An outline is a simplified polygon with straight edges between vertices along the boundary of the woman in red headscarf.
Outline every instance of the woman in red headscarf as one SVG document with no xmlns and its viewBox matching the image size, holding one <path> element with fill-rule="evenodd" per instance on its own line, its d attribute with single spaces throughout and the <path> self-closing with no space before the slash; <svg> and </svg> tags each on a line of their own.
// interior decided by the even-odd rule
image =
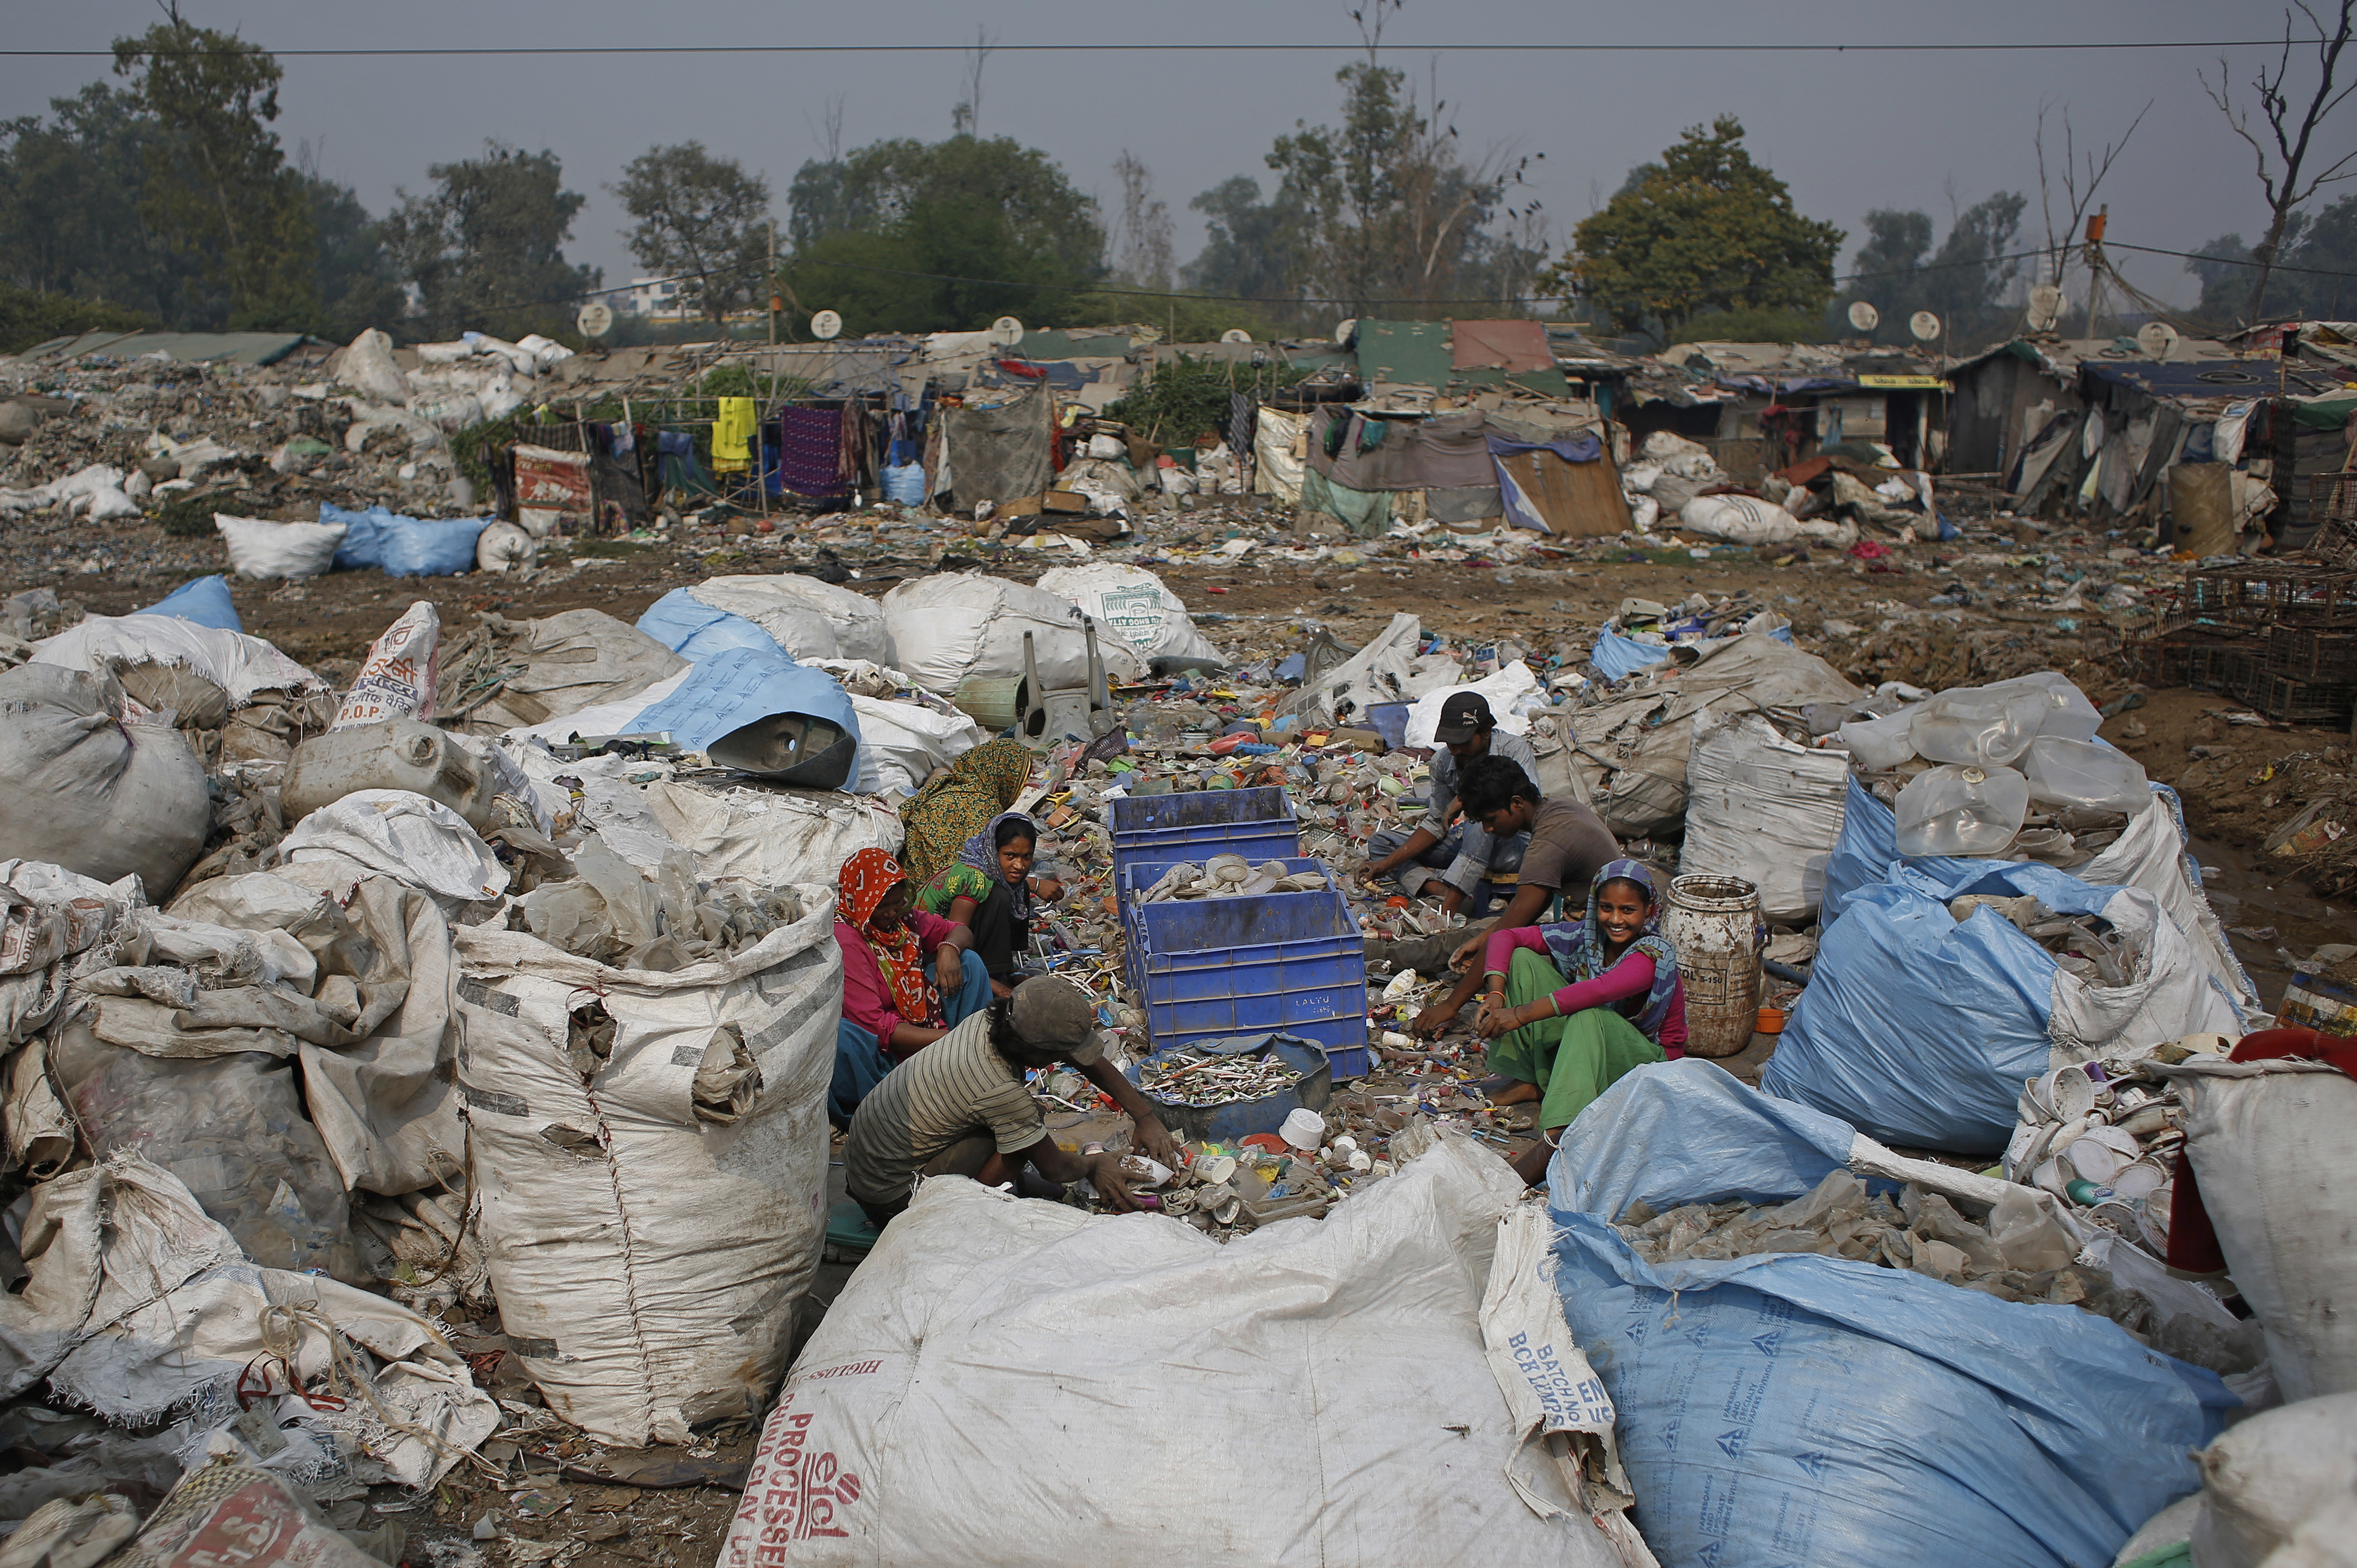
<svg viewBox="0 0 2357 1568">
<path fill-rule="evenodd" d="M 829 1116 L 837 1126 L 846 1127 L 858 1103 L 892 1066 L 944 1035 L 952 1026 L 988 1005 L 994 992 L 968 927 L 913 908 L 914 890 L 899 862 L 878 847 L 854 854 L 840 872 L 835 937 L 844 957 L 845 986 Z"/>
</svg>

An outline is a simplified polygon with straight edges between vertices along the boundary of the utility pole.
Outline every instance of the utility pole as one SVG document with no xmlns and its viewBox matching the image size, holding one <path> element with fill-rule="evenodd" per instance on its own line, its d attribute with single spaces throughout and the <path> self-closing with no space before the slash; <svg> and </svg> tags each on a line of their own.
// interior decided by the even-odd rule
<svg viewBox="0 0 2357 1568">
<path fill-rule="evenodd" d="M 769 303 L 768 314 L 769 345 L 773 349 L 777 343 L 776 332 L 777 317 L 780 302 L 777 295 L 776 270 L 775 220 L 773 216 L 768 222 L 768 273 L 765 281 Z"/>
</svg>

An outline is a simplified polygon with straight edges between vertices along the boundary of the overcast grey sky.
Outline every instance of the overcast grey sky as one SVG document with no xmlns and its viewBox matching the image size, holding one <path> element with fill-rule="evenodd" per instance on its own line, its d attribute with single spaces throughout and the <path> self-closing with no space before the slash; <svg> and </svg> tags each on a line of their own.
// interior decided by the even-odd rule
<svg viewBox="0 0 2357 1568">
<path fill-rule="evenodd" d="M 2033 124 L 2040 103 L 2069 112 L 2083 143 L 2116 137 L 2148 99 L 2155 104 L 2106 183 L 2111 240 L 2187 251 L 2228 230 L 2254 236 L 2265 216 L 2247 154 L 2201 92 L 2194 73 L 2215 57 L 2184 50 L 1859 55 L 1431 51 L 1432 43 L 1987 43 L 2262 37 L 2282 26 L 2277 9 L 2164 0 L 1978 0 L 1939 6 L 1799 0 L 1770 5 L 1698 0 L 1613 8 L 1530 0 L 1410 0 L 1387 34 L 1387 58 L 1438 87 L 1467 142 L 1544 154 L 1534 175 L 1555 239 L 1686 126 L 1730 112 L 1747 125 L 1754 155 L 1789 181 L 1801 210 L 1848 229 L 1845 269 L 1873 207 L 1921 207 L 1945 230 L 1950 189 L 1963 205 L 2006 188 L 2031 196 L 2028 229 L 2038 231 Z M 891 6 L 709 3 L 655 6 L 608 0 L 414 0 L 361 6 L 344 0 L 182 0 L 185 16 L 278 49 L 436 46 L 967 43 L 985 26 L 996 41 L 1102 44 L 1088 54 L 997 53 L 986 62 L 980 130 L 1042 147 L 1111 206 L 1114 159 L 1125 147 L 1146 162 L 1178 220 L 1181 260 L 1200 243 L 1188 199 L 1237 172 L 1265 177 L 1268 145 L 1298 120 L 1331 121 L 1339 102 L 1332 73 L 1354 55 L 1357 36 L 1343 0 L 1198 0 L 1183 6 L 1124 0 L 900 0 Z M 842 96 L 844 142 L 947 135 L 966 65 L 959 55 L 536 57 L 529 53 L 456 59 L 287 59 L 279 128 L 288 145 L 311 142 L 327 174 L 352 184 L 373 212 L 426 184 L 426 166 L 468 156 L 489 137 L 559 154 L 570 186 L 589 197 L 569 252 L 621 283 L 633 272 L 607 184 L 647 145 L 694 139 L 768 173 L 780 207 L 794 169 L 817 152 L 826 101 Z M 157 16 L 153 0 L 14 0 L 7 48 L 101 48 Z M 30 113 L 108 69 L 99 59 L 0 59 L 0 114 Z M 2116 255 L 2138 285 L 2183 304 L 2195 293 L 2179 261 Z M 1330 53 L 1157 53 L 1156 44 L 1330 43 Z M 2357 138 L 2356 103 L 2320 139 L 2335 157 Z M 2256 56 L 2244 49 L 2232 63 L 2244 82 Z"/>
</svg>

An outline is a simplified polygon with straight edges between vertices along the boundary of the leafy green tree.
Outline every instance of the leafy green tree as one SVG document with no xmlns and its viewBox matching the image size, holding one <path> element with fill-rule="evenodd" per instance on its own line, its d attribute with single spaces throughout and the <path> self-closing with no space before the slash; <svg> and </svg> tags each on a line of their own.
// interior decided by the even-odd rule
<svg viewBox="0 0 2357 1568">
<path fill-rule="evenodd" d="M 52 100 L 49 120 L 28 116 L 0 123 L 0 279 L 33 293 L 113 303 L 140 315 L 182 326 L 216 325 L 226 317 L 226 297 L 198 275 L 199 258 L 175 253 L 148 227 L 140 209 L 149 145 L 162 134 L 156 120 L 138 109 L 130 95 L 102 83 L 89 83 L 75 97 Z"/>
<path fill-rule="evenodd" d="M 712 156 L 698 141 L 653 148 L 630 164 L 620 183 L 609 188 L 637 223 L 625 236 L 634 259 L 652 275 L 681 277 L 683 301 L 718 325 L 732 312 L 767 299 L 766 260 L 770 241 L 770 188 L 765 177 L 747 173 L 736 159 Z"/>
<path fill-rule="evenodd" d="M 1785 183 L 1749 157 L 1739 120 L 1724 114 L 1707 127 L 1692 127 L 1628 188 L 1575 228 L 1573 252 L 1539 277 L 1542 291 L 1579 295 L 1624 330 L 1641 331 L 1665 344 L 1683 335 L 1684 324 L 1702 313 L 1779 308 L 1814 316 L 1833 292 L 1833 261 L 1846 233 L 1839 227 L 1799 215 Z"/>
<path fill-rule="evenodd" d="M 1189 209 L 1204 215 L 1207 236 L 1203 249 L 1179 271 L 1183 285 L 1206 292 L 1279 304 L 1297 292 L 1304 262 L 1297 252 L 1303 242 L 1298 209 L 1282 199 L 1265 200 L 1257 179 L 1239 174 L 1191 199 Z"/>
<path fill-rule="evenodd" d="M 299 328 L 317 316 L 318 301 L 312 266 L 316 240 L 306 194 L 268 123 L 277 118 L 281 68 L 269 53 L 231 35 L 193 26 L 174 13 L 140 37 L 114 40 L 115 71 L 133 81 L 131 103 L 156 121 L 161 134 L 145 141 L 141 216 L 180 255 L 199 259 L 199 270 L 227 295 L 227 325 L 235 328 Z"/>
<path fill-rule="evenodd" d="M 1507 201 L 1532 159 L 1498 152 L 1469 163 L 1454 129 L 1421 110 L 1403 71 L 1378 64 L 1372 46 L 1369 59 L 1345 67 L 1336 75 L 1344 91 L 1342 124 L 1335 128 L 1297 124 L 1296 133 L 1279 139 L 1266 158 L 1281 178 L 1275 201 L 1291 214 L 1288 281 L 1297 295 L 1342 304 L 1318 306 L 1311 315 L 1467 316 L 1480 311 L 1451 301 L 1480 297 L 1480 289 L 1528 282 L 1538 260 L 1529 245 L 1500 240 L 1487 227 L 1501 214 L 1522 216 Z M 1448 106 L 1436 100 L 1434 115 Z"/>
<path fill-rule="evenodd" d="M 2266 294 L 2269 313 L 2288 318 L 2341 320 L 2357 312 L 2357 195 L 2344 196 L 2316 211 L 2288 214 Z M 2185 266 L 2203 285 L 2197 313 L 2223 331 L 2238 321 L 2249 303 L 2256 273 L 2254 252 L 2239 233 L 2230 233 L 2207 242 Z"/>
<path fill-rule="evenodd" d="M 413 328 L 436 338 L 475 328 L 511 338 L 535 331 L 550 334 L 569 330 L 572 302 L 599 285 L 600 270 L 566 262 L 561 251 L 586 198 L 564 188 L 561 162 L 551 150 L 532 154 L 492 141 L 479 158 L 428 166 L 436 188 L 420 197 L 397 190 L 401 204 L 383 222 L 384 241 L 402 278 L 415 287 L 419 304 Z"/>
<path fill-rule="evenodd" d="M 2027 198 L 2002 190 L 1958 213 L 1936 252 L 1932 248 L 1932 219 L 1920 210 L 1877 209 L 1867 213 L 1867 242 L 1855 255 L 1853 286 L 1828 307 L 1826 328 L 1839 338 L 1856 335 L 1845 316 L 1849 304 L 1859 299 L 1874 305 L 1881 317 L 1871 338 L 1896 345 L 1914 342 L 1910 323 L 1915 312 L 1929 310 L 1943 322 L 1943 346 L 1954 349 L 1974 346 L 2010 330 L 2017 312 L 2008 298 L 2020 275 L 2021 262 L 2015 257 Z"/>
<path fill-rule="evenodd" d="M 817 191 L 826 206 L 793 213 L 794 254 L 781 265 L 781 280 L 801 313 L 830 307 L 843 314 L 849 332 L 964 330 L 1009 313 L 1035 320 L 1061 317 L 1073 296 L 1102 277 L 1104 236 L 1094 199 L 1078 191 L 1047 155 L 1006 139 L 956 135 L 933 145 L 903 138 L 877 143 L 829 166 L 806 164 L 791 187 L 796 198 Z"/>
<path fill-rule="evenodd" d="M 384 247 L 382 226 L 368 213 L 353 188 L 325 177 L 307 163 L 307 152 L 298 166 L 317 242 L 313 274 L 321 309 L 309 329 L 334 341 L 346 342 L 369 327 L 393 327 L 406 311 L 406 300 L 393 259 Z"/>
</svg>

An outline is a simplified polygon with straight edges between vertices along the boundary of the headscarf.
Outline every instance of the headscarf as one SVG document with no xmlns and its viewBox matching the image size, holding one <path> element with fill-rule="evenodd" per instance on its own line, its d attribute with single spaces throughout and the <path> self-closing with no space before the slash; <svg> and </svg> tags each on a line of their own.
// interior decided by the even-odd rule
<svg viewBox="0 0 2357 1568">
<path fill-rule="evenodd" d="M 1020 741 L 1004 736 L 968 751 L 954 761 L 946 776 L 920 789 L 900 810 L 906 833 L 903 855 L 911 876 L 922 883 L 952 860 L 976 831 L 1010 808 L 1028 779 L 1034 756 Z"/>
<path fill-rule="evenodd" d="M 1032 821 L 1023 813 L 1009 811 L 993 817 L 983 829 L 968 839 L 957 854 L 956 864 L 974 869 L 1009 892 L 1011 916 L 1017 923 L 1028 923 L 1032 914 L 1032 897 L 1028 876 L 1009 880 L 1004 874 L 996 840 L 1001 823 L 1011 822 L 1020 824 L 1024 834 L 1037 845 L 1039 832 Z"/>
<path fill-rule="evenodd" d="M 1539 928 L 1556 965 L 1567 982 L 1575 983 L 1597 978 L 1635 951 L 1646 953 L 1655 965 L 1652 982 L 1631 1022 L 1649 1038 L 1657 1038 L 1680 976 L 1674 945 L 1658 930 L 1663 900 L 1653 871 L 1640 862 L 1624 859 L 1608 863 L 1595 875 L 1589 888 L 1585 918 Z M 1637 938 L 1620 953 L 1608 955 L 1598 916 L 1598 896 L 1603 886 L 1613 879 L 1631 882 L 1646 891 L 1650 912 Z"/>
<path fill-rule="evenodd" d="M 928 1025 L 939 1011 L 938 998 L 927 977 L 922 950 L 914 930 L 904 921 L 897 931 L 878 932 L 869 925 L 876 910 L 894 887 L 909 879 L 899 864 L 879 847 L 860 849 L 844 865 L 839 876 L 839 918 L 861 934 L 875 953 L 894 1002 L 894 1009 L 903 1020 L 922 1026 Z"/>
</svg>

